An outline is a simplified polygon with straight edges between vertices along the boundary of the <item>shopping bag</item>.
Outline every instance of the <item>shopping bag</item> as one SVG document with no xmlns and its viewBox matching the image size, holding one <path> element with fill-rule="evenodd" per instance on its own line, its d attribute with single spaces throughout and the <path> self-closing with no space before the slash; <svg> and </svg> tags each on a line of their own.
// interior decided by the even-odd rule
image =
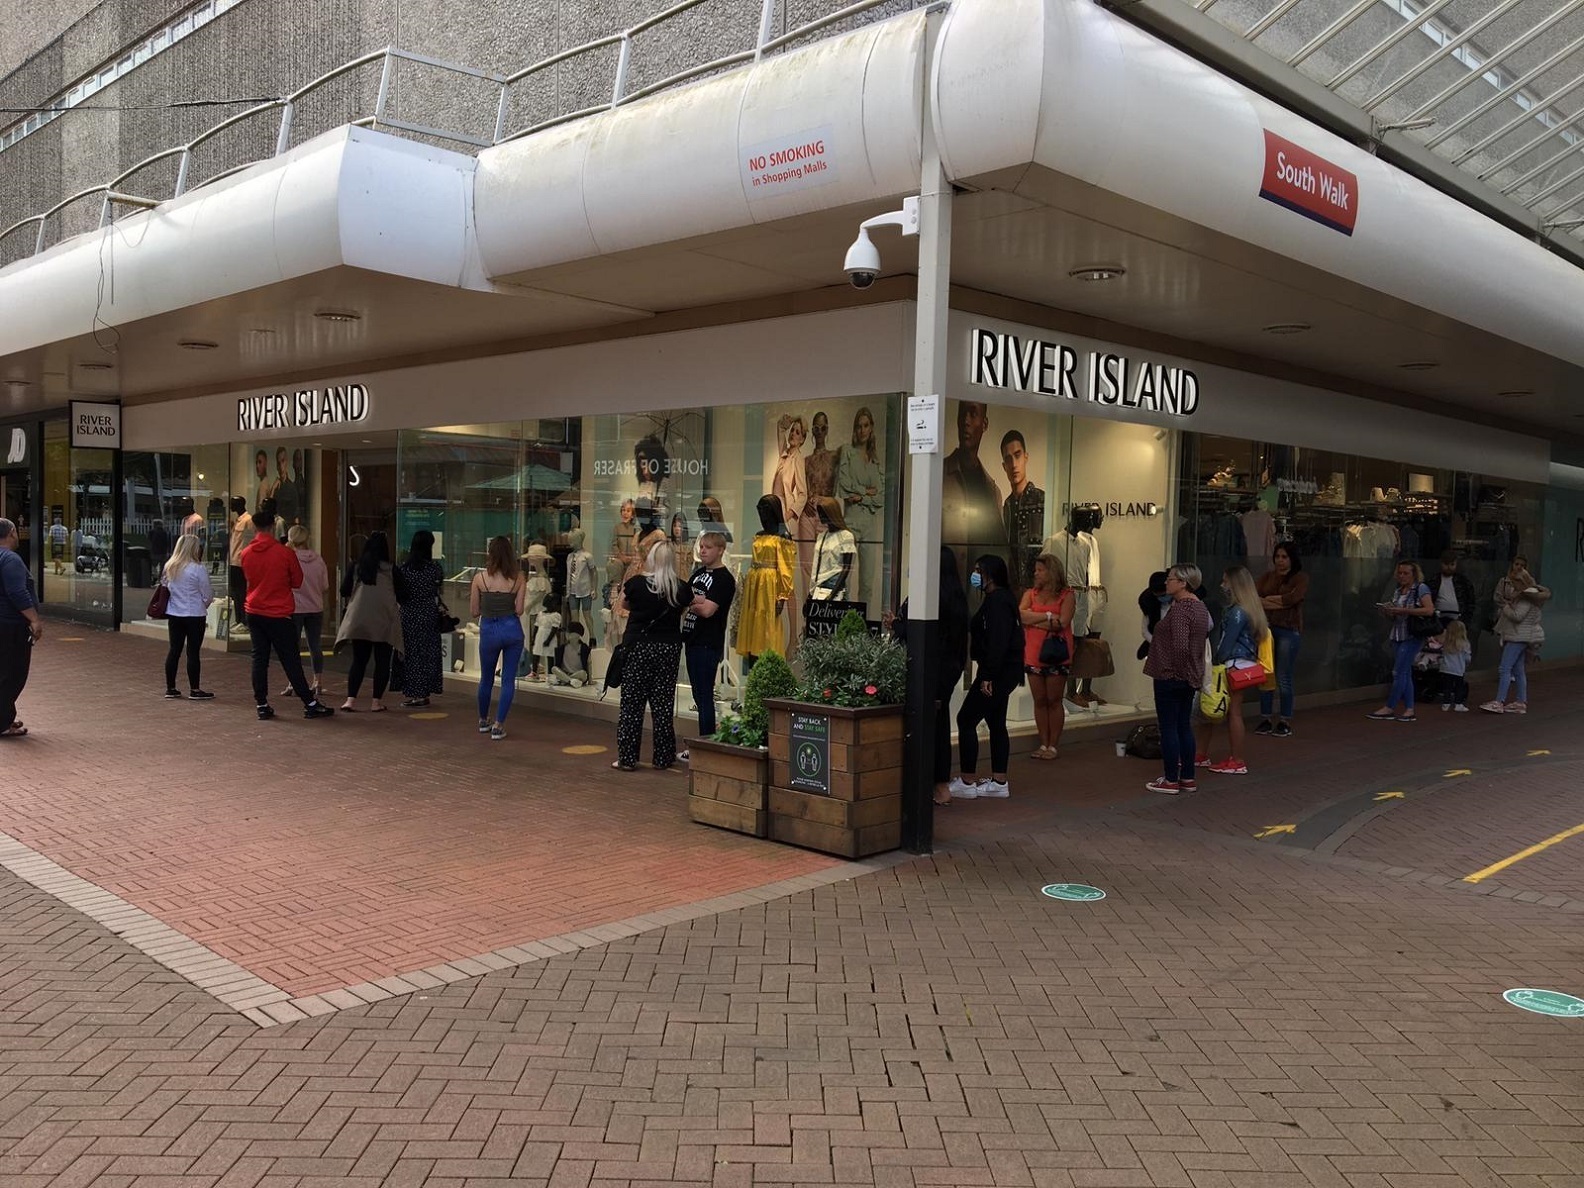
<svg viewBox="0 0 1584 1188">
<path fill-rule="evenodd" d="M 1227 668 L 1223 665 L 1214 665 L 1211 669 L 1211 676 L 1208 689 L 1202 689 L 1199 698 L 1200 713 L 1208 722 L 1219 722 L 1225 718 L 1229 702 L 1227 686 Z"/>
<path fill-rule="evenodd" d="M 1276 675 L 1274 651 L 1273 633 L 1267 629 L 1266 633 L 1259 643 L 1258 658 L 1260 664 L 1267 674 L 1266 678 L 1261 686 L 1262 690 L 1274 690 L 1276 686 Z"/>
</svg>

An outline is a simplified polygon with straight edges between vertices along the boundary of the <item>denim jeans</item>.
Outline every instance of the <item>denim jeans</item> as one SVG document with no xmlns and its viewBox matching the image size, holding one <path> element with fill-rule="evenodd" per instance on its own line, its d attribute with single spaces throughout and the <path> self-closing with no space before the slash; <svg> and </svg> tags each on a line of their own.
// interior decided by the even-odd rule
<svg viewBox="0 0 1584 1188">
<path fill-rule="evenodd" d="M 1526 663 L 1528 644 L 1523 642 L 1510 641 L 1503 644 L 1499 667 L 1499 676 L 1496 698 L 1497 702 L 1505 702 L 1511 685 L 1516 684 L 1516 701 L 1527 703 L 1527 686 Z"/>
<path fill-rule="evenodd" d="M 1195 778 L 1195 743 L 1192 727 L 1193 710 L 1198 691 L 1197 687 L 1184 680 L 1154 680 L 1154 692 L 1158 723 L 1160 728 L 1162 756 L 1165 780 L 1173 783 Z"/>
<path fill-rule="evenodd" d="M 480 620 L 480 681 L 478 687 L 479 720 L 490 720 L 490 707 L 498 664 L 501 671 L 501 690 L 499 702 L 493 721 L 504 724 L 510 711 L 516 687 L 516 678 L 524 650 L 525 638 L 520 620 L 515 616 L 491 616 Z"/>
<path fill-rule="evenodd" d="M 1277 691 L 1260 691 L 1260 711 L 1262 716 L 1270 717 L 1279 693 L 1280 713 L 1281 719 L 1291 719 L 1294 708 L 1294 668 L 1301 641 L 1301 633 L 1291 629 L 1272 626 L 1270 630 L 1272 636 L 1276 674 Z"/>
<path fill-rule="evenodd" d="M 714 692 L 716 675 L 724 653 L 720 647 L 707 644 L 699 645 L 690 642 L 685 645 L 685 658 L 689 681 L 697 709 L 700 737 L 709 738 L 717 731 Z"/>
<path fill-rule="evenodd" d="M 1401 701 L 1406 712 L 1412 712 L 1415 707 L 1415 696 L 1413 678 L 1413 661 L 1421 649 L 1421 640 L 1410 637 L 1395 642 L 1392 684 L 1386 702 L 1387 708 L 1394 707 Z"/>
</svg>

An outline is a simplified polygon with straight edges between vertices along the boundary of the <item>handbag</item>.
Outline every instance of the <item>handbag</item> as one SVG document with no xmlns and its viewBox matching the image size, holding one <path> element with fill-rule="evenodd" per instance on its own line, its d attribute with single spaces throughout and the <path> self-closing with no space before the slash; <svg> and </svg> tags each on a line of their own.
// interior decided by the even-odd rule
<svg viewBox="0 0 1584 1188">
<path fill-rule="evenodd" d="M 1407 633 L 1410 638 L 1423 640 L 1442 634 L 1443 630 L 1439 614 L 1433 613 L 1429 615 L 1407 616 Z M 1421 583 L 1415 590 L 1413 605 L 1417 606 L 1423 598 L 1429 594 L 1428 587 Z"/>
<path fill-rule="evenodd" d="M 1268 675 L 1266 669 L 1258 663 L 1249 663 L 1241 666 L 1227 666 L 1226 671 L 1226 679 L 1229 690 L 1238 691 L 1258 687 L 1266 681 Z"/>
<path fill-rule="evenodd" d="M 1067 641 L 1063 634 L 1058 631 L 1050 631 L 1041 644 L 1038 657 L 1040 667 L 1055 668 L 1065 666 L 1070 659 Z"/>
<path fill-rule="evenodd" d="M 1077 640 L 1070 675 L 1080 679 L 1091 679 L 1112 676 L 1115 670 L 1108 641 L 1098 637 L 1085 637 Z"/>
<path fill-rule="evenodd" d="M 163 620 L 168 618 L 168 607 L 170 595 L 169 587 L 162 579 L 153 592 L 147 607 L 146 618 L 156 620 Z"/>
<path fill-rule="evenodd" d="M 452 614 L 445 602 L 441 600 L 437 602 L 438 610 L 438 630 L 440 634 L 451 634 L 458 630 L 461 625 L 460 618 Z"/>
</svg>

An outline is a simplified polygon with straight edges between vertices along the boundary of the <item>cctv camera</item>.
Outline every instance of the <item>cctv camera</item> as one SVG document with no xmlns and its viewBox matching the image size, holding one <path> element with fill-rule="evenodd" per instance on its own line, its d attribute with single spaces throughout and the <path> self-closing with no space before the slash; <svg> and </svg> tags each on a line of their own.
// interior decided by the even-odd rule
<svg viewBox="0 0 1584 1188">
<path fill-rule="evenodd" d="M 860 229 L 859 235 L 847 252 L 844 263 L 844 269 L 852 286 L 857 289 L 866 289 L 875 283 L 881 268 L 881 263 L 878 250 L 870 239 L 866 230 Z"/>
</svg>

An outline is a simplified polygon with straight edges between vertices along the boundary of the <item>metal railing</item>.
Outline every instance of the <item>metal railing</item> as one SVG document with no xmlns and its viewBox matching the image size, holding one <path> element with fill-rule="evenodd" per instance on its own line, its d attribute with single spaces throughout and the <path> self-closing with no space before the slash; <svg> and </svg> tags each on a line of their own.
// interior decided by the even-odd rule
<svg viewBox="0 0 1584 1188">
<path fill-rule="evenodd" d="M 111 223 L 117 207 L 150 209 L 199 187 L 234 175 L 269 157 L 252 155 L 194 183 L 193 153 L 228 130 L 266 113 L 279 112 L 273 156 L 284 155 L 291 147 L 297 113 L 303 101 L 331 83 L 378 63 L 381 69 L 372 112 L 345 122 L 353 126 L 372 127 L 480 149 L 509 141 L 642 99 L 700 77 L 760 59 L 836 25 L 884 7 L 905 10 L 923 6 L 933 0 L 856 0 L 777 35 L 773 34 L 785 0 L 761 0 L 757 32 L 751 47 L 684 68 L 645 85 L 629 89 L 635 40 L 711 0 L 678 0 L 665 9 L 625 29 L 559 52 L 505 76 L 392 47 L 362 55 L 318 77 L 285 97 L 260 103 L 217 123 L 186 143 L 148 156 L 105 183 L 77 192 L 41 213 L 19 220 L 0 232 L 0 248 L 21 230 L 36 228 L 31 249 L 21 259 L 44 251 L 50 222 L 74 204 L 95 196 L 100 197 L 99 230 Z M 407 63 L 482 83 L 497 90 L 494 126 L 488 136 L 401 119 L 389 112 L 396 64 Z M 523 127 L 509 130 L 514 87 L 584 56 L 614 48 L 617 54 L 609 100 L 557 113 Z M 174 183 L 165 197 L 144 196 L 121 187 L 140 172 L 169 159 L 177 159 Z"/>
</svg>

